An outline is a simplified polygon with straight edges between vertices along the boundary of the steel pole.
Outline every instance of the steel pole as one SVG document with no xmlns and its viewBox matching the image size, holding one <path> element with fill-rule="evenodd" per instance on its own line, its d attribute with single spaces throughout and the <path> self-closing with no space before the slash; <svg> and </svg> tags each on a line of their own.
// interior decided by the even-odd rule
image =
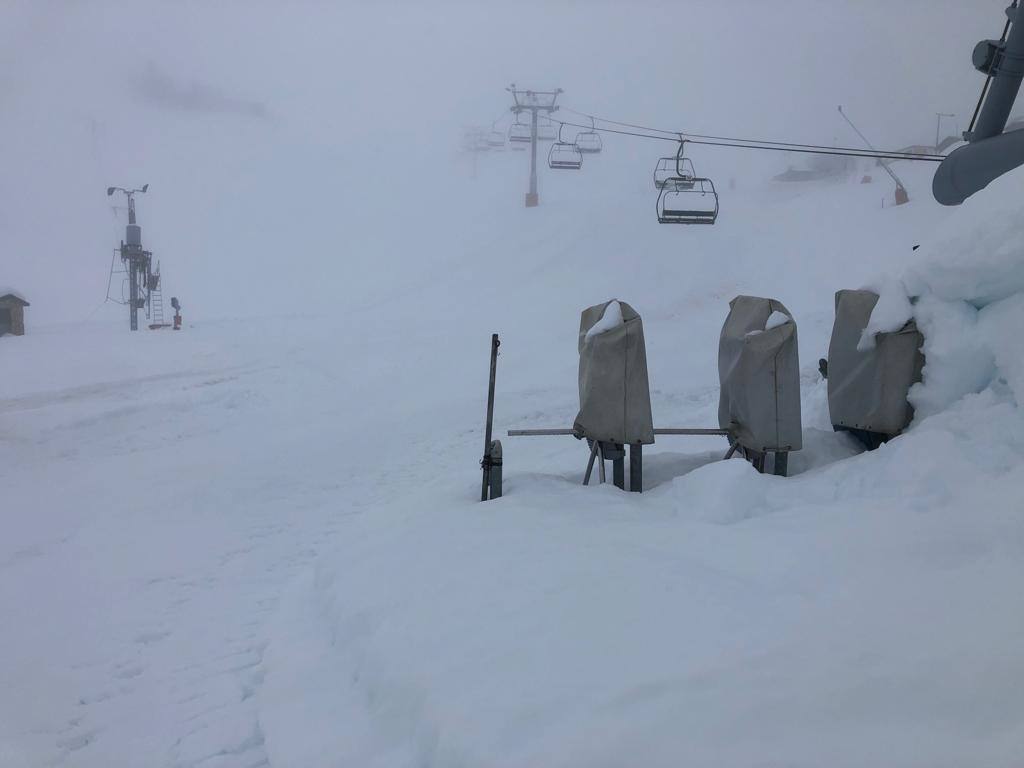
<svg viewBox="0 0 1024 768">
<path fill-rule="evenodd" d="M 903 195 L 906 195 L 905 187 L 900 179 L 885 161 L 880 158 L 876 161 L 891 178 L 897 186 L 896 195 L 896 204 L 898 205 L 909 201 L 909 197 L 901 201 L 900 198 L 900 190 L 903 190 Z M 852 122 L 840 104 L 838 111 L 847 123 L 857 134 L 871 151 L 876 151 L 874 147 Z"/>
<path fill-rule="evenodd" d="M 499 337 L 496 333 L 491 336 L 490 363 L 487 408 L 485 430 L 484 453 L 481 463 L 482 469 L 482 480 L 481 501 L 486 501 L 488 497 L 488 489 L 490 485 L 491 462 L 492 458 L 491 449 L 496 373 L 496 363 L 500 342 Z"/>
<path fill-rule="evenodd" d="M 539 198 L 537 190 L 537 144 L 538 110 L 534 106 L 531 110 L 531 155 L 530 186 L 527 194 L 525 203 L 526 207 L 535 207 L 539 205 Z"/>
</svg>

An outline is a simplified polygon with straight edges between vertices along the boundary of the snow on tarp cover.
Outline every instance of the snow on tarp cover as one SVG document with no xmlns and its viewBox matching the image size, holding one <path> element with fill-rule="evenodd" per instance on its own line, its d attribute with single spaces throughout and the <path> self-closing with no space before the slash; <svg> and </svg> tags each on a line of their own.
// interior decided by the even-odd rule
<svg viewBox="0 0 1024 768">
<path fill-rule="evenodd" d="M 641 318 L 628 303 L 612 300 L 586 309 L 581 313 L 578 347 L 579 353 L 579 391 L 580 409 L 573 426 L 574 433 L 580 437 L 624 444 L 652 444 L 654 439 L 645 344 Z M 589 333 L 595 327 L 604 328 L 599 333 Z"/>
<path fill-rule="evenodd" d="M 721 332 L 719 350 L 719 373 L 720 381 L 719 424 L 722 429 L 733 429 L 738 442 L 745 448 L 758 451 L 794 451 L 802 448 L 800 397 L 800 383 L 796 325 L 786 307 L 776 300 L 749 296 L 739 296 L 730 301 L 730 310 Z M 777 312 L 786 315 L 791 321 L 768 328 L 770 318 Z"/>
<path fill-rule="evenodd" d="M 910 423 L 913 413 L 907 398 L 910 386 L 920 380 L 924 358 L 920 351 L 924 340 L 914 321 L 906 321 L 896 330 L 871 334 L 872 342 L 869 346 L 861 343 L 879 301 L 879 294 L 869 290 L 839 290 L 835 296 L 835 319 L 828 352 L 828 402 L 831 421 L 834 426 L 867 430 L 892 436 L 898 434 Z"/>
</svg>

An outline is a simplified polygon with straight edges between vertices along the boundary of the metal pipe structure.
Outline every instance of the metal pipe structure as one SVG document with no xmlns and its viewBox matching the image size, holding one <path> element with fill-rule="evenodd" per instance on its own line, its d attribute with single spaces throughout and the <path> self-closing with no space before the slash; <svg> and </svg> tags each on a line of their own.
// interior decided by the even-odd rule
<svg viewBox="0 0 1024 768">
<path fill-rule="evenodd" d="M 726 429 L 700 428 L 654 428 L 653 433 L 657 435 L 717 436 L 730 436 L 730 431 Z M 572 429 L 511 429 L 506 432 L 508 437 L 523 436 L 571 436 L 575 434 Z"/>
<path fill-rule="evenodd" d="M 970 142 L 980 141 L 997 135 L 1003 132 L 1024 76 L 1024 25 L 1017 24 L 1019 11 L 1015 3 L 1005 11 L 1011 27 L 1004 42 L 988 40 L 979 42 L 973 51 L 972 60 L 976 68 L 987 75 L 991 75 L 991 80 L 985 100 L 972 131 L 966 138 Z"/>
<path fill-rule="evenodd" d="M 943 205 L 957 205 L 1001 175 L 1024 164 L 1024 131 L 1003 132 L 1024 76 L 1024 24 L 1018 23 L 1020 11 L 1015 1 L 1006 11 L 1007 21 L 1002 40 L 983 40 L 976 45 L 971 58 L 975 68 L 986 75 L 987 80 L 975 119 L 963 137 L 968 143 L 949 154 L 936 170 L 932 186 L 934 198 Z"/>
</svg>

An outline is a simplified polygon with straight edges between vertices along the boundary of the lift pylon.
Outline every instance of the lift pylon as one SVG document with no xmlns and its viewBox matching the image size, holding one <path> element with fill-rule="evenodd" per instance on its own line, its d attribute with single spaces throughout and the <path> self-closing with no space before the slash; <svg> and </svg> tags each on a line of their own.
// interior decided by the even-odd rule
<svg viewBox="0 0 1024 768">
<path fill-rule="evenodd" d="M 531 160 L 530 181 L 529 190 L 526 195 L 525 202 L 526 207 L 535 207 L 539 205 L 539 196 L 537 190 L 537 174 L 536 170 L 537 160 L 538 114 L 543 113 L 548 116 L 557 110 L 556 101 L 563 89 L 557 88 L 552 91 L 536 91 L 524 89 L 520 89 L 513 83 L 506 90 L 511 93 L 514 101 L 511 111 L 517 116 L 517 123 L 519 115 L 525 112 L 529 112 L 531 116 L 530 129 Z"/>
</svg>

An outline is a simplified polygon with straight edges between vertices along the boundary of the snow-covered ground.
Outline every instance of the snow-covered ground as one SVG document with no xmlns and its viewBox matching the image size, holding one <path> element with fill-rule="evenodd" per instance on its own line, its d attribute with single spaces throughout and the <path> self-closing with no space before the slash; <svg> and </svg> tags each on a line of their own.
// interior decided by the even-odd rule
<svg viewBox="0 0 1024 768">
<path fill-rule="evenodd" d="M 0 341 L 0 493 L 5 533 L 0 539 L 0 766 L 136 766 L 1014 766 L 1024 754 L 1024 519 L 1024 348 L 1024 273 L 1019 226 L 998 200 L 1020 200 L 1024 179 L 1018 172 L 956 210 L 942 209 L 928 195 L 931 168 L 902 168 L 913 201 L 884 209 L 889 184 L 782 184 L 740 177 L 735 192 L 722 180 L 722 215 L 714 227 L 657 226 L 650 177 L 656 154 L 638 163 L 633 147 L 610 139 L 580 174 L 543 174 L 540 209 L 522 209 L 524 155 L 512 152 L 484 155 L 446 195 L 425 201 L 382 242 L 423 244 L 395 270 L 390 252 L 360 252 L 361 299 L 313 307 L 308 314 L 187 322 L 185 331 L 128 334 L 119 313 L 90 325 L 40 328 Z M 799 327 L 805 448 L 791 458 L 792 478 L 756 475 L 743 460 L 720 461 L 725 445 L 717 438 L 663 438 L 645 454 L 645 494 L 579 484 L 587 454 L 572 438 L 504 438 L 505 497 L 478 503 L 489 334 L 500 332 L 496 429 L 569 426 L 575 414 L 578 312 L 609 297 L 628 301 L 644 318 L 655 425 L 716 426 L 718 333 L 732 297 L 743 292 L 783 300 Z M 835 290 L 885 282 L 920 296 L 914 309 L 927 336 L 925 382 L 914 395 L 919 417 L 908 433 L 868 455 L 831 430 L 817 360 L 827 352 Z"/>
</svg>

